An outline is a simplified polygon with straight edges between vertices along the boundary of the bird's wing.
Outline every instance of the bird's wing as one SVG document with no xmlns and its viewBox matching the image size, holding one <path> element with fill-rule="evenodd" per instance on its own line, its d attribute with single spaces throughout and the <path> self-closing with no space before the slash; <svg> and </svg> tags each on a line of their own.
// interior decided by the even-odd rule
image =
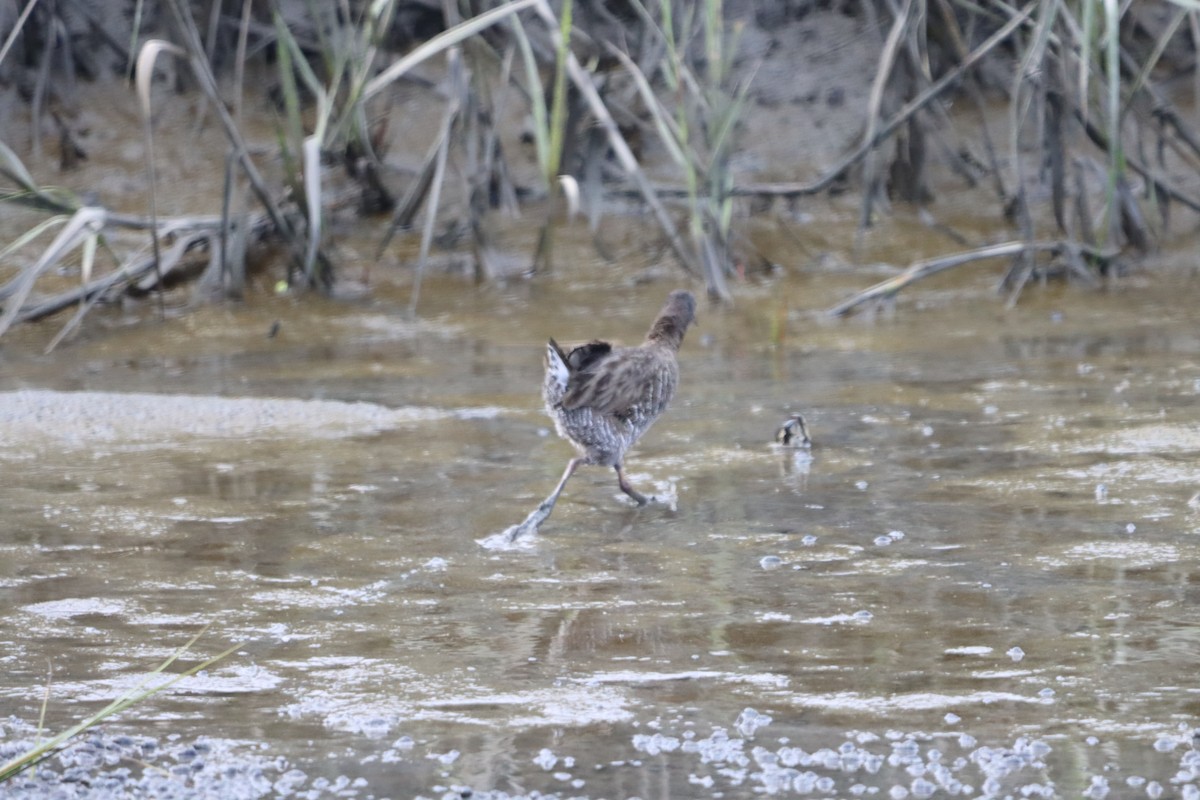
<svg viewBox="0 0 1200 800">
<path fill-rule="evenodd" d="M 583 369 L 573 372 L 561 406 L 567 410 L 588 407 L 599 413 L 621 416 L 629 412 L 633 406 L 650 401 L 664 405 L 673 389 L 677 378 L 677 365 L 669 355 L 637 347 L 616 349 L 590 361 Z"/>
</svg>

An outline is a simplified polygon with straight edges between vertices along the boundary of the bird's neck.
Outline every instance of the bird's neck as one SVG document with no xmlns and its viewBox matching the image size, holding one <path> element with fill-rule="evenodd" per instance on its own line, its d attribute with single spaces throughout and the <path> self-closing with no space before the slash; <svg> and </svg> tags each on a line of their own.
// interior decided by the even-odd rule
<svg viewBox="0 0 1200 800">
<path fill-rule="evenodd" d="M 664 315 L 656 319 L 646 337 L 646 343 L 667 347 L 674 351 L 678 351 L 683 339 L 686 328 L 674 315 Z"/>
</svg>

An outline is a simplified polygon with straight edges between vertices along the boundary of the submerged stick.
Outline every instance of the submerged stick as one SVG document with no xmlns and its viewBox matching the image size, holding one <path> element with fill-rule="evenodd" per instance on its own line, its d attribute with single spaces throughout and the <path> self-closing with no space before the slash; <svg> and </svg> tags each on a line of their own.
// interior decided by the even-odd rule
<svg viewBox="0 0 1200 800">
<path fill-rule="evenodd" d="M 1030 242 L 1015 241 L 992 245 L 956 254 L 914 262 L 900 274 L 865 289 L 828 310 L 827 314 L 831 316 L 841 316 L 858 306 L 872 300 L 890 297 L 919 280 L 960 265 L 988 258 L 1014 256 L 1042 251 L 1060 253 L 1072 251 L 1102 259 L 1110 259 L 1116 256 L 1116 251 L 1103 250 L 1063 241 Z"/>
</svg>

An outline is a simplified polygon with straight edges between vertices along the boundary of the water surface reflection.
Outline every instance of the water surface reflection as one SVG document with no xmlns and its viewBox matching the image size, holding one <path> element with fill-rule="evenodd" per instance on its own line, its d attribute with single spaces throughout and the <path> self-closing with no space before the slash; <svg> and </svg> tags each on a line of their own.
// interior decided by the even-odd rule
<svg viewBox="0 0 1200 800">
<path fill-rule="evenodd" d="M 0 578 L 9 612 L 0 624 L 3 712 L 36 720 L 49 660 L 54 670 L 48 721 L 55 731 L 131 683 L 209 621 L 213 639 L 246 642 L 240 654 L 105 729 L 138 737 L 210 737 L 193 788 L 221 766 L 263 776 L 271 790 L 395 798 L 460 792 L 591 797 L 750 796 L 765 793 L 913 796 L 1195 796 L 1200 774 L 1192 733 L 1200 707 L 1198 601 L 1200 450 L 1200 336 L 1177 297 L 1198 287 L 1181 277 L 1114 297 L 1075 297 L 1065 313 L 1050 294 L 1001 317 L 984 299 L 876 320 L 830 323 L 796 310 L 781 341 L 746 300 L 734 311 L 707 310 L 683 350 L 680 397 L 627 463 L 635 484 L 674 486 L 677 508 L 627 506 L 606 469 L 581 470 L 533 548 L 491 553 L 476 541 L 519 520 L 556 480 L 568 452 L 538 408 L 541 340 L 547 335 L 635 337 L 662 297 L 633 290 L 581 317 L 582 295 L 498 297 L 431 282 L 421 324 L 331 307 L 337 335 L 323 343 L 288 318 L 280 338 L 225 349 L 231 331 L 265 331 L 273 310 L 206 311 L 144 350 L 122 330 L 77 346 L 53 365 L 12 353 L 0 387 L 326 400 L 331 403 L 230 405 L 197 399 L 179 407 L 112 405 L 102 432 L 64 416 L 13 420 L 14 395 L 0 395 L 3 526 Z M 818 443 L 810 456 L 768 448 L 775 426 L 792 411 L 804 411 Z"/>
</svg>

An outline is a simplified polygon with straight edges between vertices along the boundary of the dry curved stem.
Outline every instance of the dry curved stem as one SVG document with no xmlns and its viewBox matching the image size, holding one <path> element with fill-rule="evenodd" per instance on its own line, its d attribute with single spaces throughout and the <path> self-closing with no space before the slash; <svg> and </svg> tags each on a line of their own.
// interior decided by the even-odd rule
<svg viewBox="0 0 1200 800">
<path fill-rule="evenodd" d="M 1020 256 L 1037 252 L 1049 252 L 1069 255 L 1068 261 L 1073 266 L 1081 255 L 1103 260 L 1110 260 L 1117 255 L 1116 250 L 1102 250 L 1086 246 L 1079 243 L 1058 240 L 1054 241 L 1030 242 L 1014 241 L 991 245 L 964 252 L 914 262 L 901 273 L 861 291 L 825 312 L 831 316 L 842 316 L 858 306 L 870 301 L 891 298 L 903 289 L 920 280 L 943 271 L 968 263 L 984 259 L 1011 256 Z"/>
</svg>

